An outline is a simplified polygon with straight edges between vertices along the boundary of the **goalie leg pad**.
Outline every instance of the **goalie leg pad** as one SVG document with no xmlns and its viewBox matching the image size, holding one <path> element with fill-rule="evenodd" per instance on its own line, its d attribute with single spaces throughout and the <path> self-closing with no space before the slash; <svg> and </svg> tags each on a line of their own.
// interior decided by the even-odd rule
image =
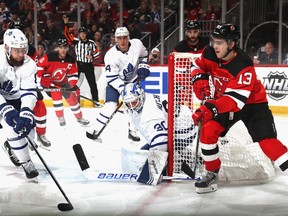
<svg viewBox="0 0 288 216">
<path fill-rule="evenodd" d="M 143 183 L 151 185 L 157 185 L 162 179 L 162 173 L 167 164 L 168 153 L 166 152 L 155 150 L 150 150 L 148 154 L 148 158 L 145 163 L 141 172 L 137 180 L 137 182 Z"/>
</svg>

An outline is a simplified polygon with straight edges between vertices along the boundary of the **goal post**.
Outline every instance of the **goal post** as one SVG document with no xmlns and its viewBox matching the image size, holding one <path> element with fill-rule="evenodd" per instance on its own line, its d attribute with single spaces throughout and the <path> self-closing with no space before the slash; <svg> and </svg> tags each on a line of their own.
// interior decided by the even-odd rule
<svg viewBox="0 0 288 216">
<path fill-rule="evenodd" d="M 196 176 L 205 174 L 204 164 L 201 155 L 201 149 L 199 148 L 197 160 L 195 159 L 196 151 L 196 144 L 197 126 L 193 125 L 192 114 L 201 104 L 193 92 L 191 80 L 191 66 L 194 59 L 199 56 L 191 53 L 182 53 L 172 52 L 168 58 L 168 150 L 169 154 L 168 159 L 168 175 L 175 176 L 184 174 L 181 170 L 181 165 L 184 161 L 193 169 L 196 160 L 197 164 Z M 267 156 L 261 150 L 258 143 L 254 143 L 243 123 L 240 121 L 234 125 L 224 137 L 219 138 L 218 142 L 219 150 L 219 156 L 222 163 L 219 175 L 220 177 L 220 182 L 224 182 L 234 184 L 258 184 L 267 182 L 273 179 L 275 172 L 273 164 Z M 211 92 L 215 92 L 213 86 L 210 81 Z M 185 133 L 189 130 L 189 134 Z"/>
</svg>

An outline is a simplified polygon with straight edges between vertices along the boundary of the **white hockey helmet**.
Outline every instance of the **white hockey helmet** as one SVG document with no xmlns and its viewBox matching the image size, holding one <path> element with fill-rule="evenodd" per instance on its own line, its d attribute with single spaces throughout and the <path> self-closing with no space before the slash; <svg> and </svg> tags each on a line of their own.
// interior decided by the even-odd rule
<svg viewBox="0 0 288 216">
<path fill-rule="evenodd" d="M 119 37 L 124 36 L 128 36 L 129 38 L 129 32 L 127 28 L 125 27 L 118 27 L 115 32 L 115 36 L 116 38 Z"/>
<path fill-rule="evenodd" d="M 28 51 L 28 40 L 22 31 L 18 29 L 7 29 L 4 34 L 3 40 L 3 44 L 7 46 L 6 55 L 7 53 L 8 58 L 10 58 L 11 52 L 11 48 L 24 48 L 25 50 L 26 55 Z"/>
<path fill-rule="evenodd" d="M 124 107 L 127 109 L 134 110 L 139 113 L 142 109 L 144 104 L 145 97 L 145 93 L 144 91 L 139 84 L 134 83 L 130 83 L 126 85 L 124 89 L 123 100 Z"/>
</svg>

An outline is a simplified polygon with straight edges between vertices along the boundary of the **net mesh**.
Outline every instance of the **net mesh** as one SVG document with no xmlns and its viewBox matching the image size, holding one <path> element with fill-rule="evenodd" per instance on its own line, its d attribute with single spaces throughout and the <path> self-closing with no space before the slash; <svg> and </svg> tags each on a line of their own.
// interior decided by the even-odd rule
<svg viewBox="0 0 288 216">
<path fill-rule="evenodd" d="M 184 161 L 193 169 L 196 160 L 196 156 L 197 135 L 198 127 L 193 125 L 192 114 L 200 105 L 200 101 L 194 95 L 191 83 L 191 65 L 194 59 L 199 56 L 191 53 L 172 53 L 169 58 L 169 101 L 170 106 L 168 110 L 168 119 L 169 127 L 168 135 L 169 155 L 173 155 L 169 161 L 169 175 L 181 175 L 185 174 L 181 170 L 181 165 Z M 219 150 L 219 155 L 222 162 L 220 172 L 220 181 L 233 184 L 256 184 L 268 182 L 274 178 L 274 168 L 272 163 L 264 154 L 260 148 L 258 143 L 253 142 L 244 124 L 240 121 L 235 124 L 224 137 L 219 138 L 218 142 Z M 196 176 L 204 175 L 205 171 L 200 148 L 200 146 L 198 151 Z M 213 86 L 210 81 L 210 86 L 213 94 Z M 173 103 L 170 102 L 173 99 Z"/>
</svg>

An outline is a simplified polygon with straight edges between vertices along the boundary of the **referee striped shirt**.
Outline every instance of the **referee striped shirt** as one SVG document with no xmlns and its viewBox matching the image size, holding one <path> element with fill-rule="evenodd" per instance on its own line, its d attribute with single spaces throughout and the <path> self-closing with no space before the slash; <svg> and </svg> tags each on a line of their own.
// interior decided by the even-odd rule
<svg viewBox="0 0 288 216">
<path fill-rule="evenodd" d="M 65 25 L 64 30 L 64 34 L 67 40 L 72 42 L 73 43 L 75 47 L 76 61 L 78 62 L 87 63 L 91 63 L 93 62 L 93 58 L 97 58 L 99 55 L 96 44 L 93 40 L 89 39 L 88 39 L 84 42 L 83 42 L 78 38 L 75 37 L 69 33 L 68 25 Z M 91 59 L 86 58 L 87 54 L 88 55 L 92 55 L 94 57 Z"/>
</svg>

